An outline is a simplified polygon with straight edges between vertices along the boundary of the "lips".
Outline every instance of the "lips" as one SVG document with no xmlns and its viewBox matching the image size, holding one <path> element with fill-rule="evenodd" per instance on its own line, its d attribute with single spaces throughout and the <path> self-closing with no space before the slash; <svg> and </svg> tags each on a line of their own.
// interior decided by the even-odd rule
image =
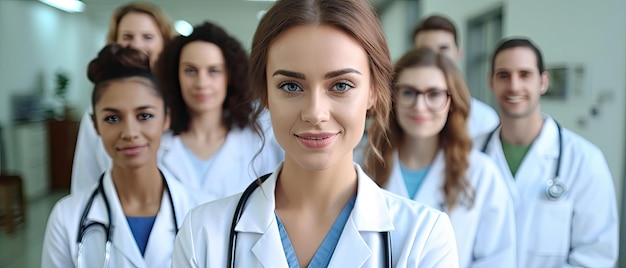
<svg viewBox="0 0 626 268">
<path fill-rule="evenodd" d="M 127 156 L 135 156 L 140 154 L 146 147 L 147 149 L 147 145 L 143 145 L 141 146 L 131 146 L 120 148 L 116 148 L 117 151 Z"/>
<path fill-rule="evenodd" d="M 505 99 L 508 103 L 516 104 L 521 102 L 525 99 L 524 96 L 506 96 Z"/>
<path fill-rule="evenodd" d="M 205 101 L 209 99 L 210 97 L 210 95 L 206 94 L 199 94 L 194 96 L 196 100 L 201 101 Z"/>
<path fill-rule="evenodd" d="M 298 139 L 305 147 L 313 149 L 321 149 L 326 147 L 330 145 L 334 140 L 337 137 L 338 133 L 300 133 L 295 135 Z"/>
<path fill-rule="evenodd" d="M 427 118 L 420 116 L 413 116 L 409 115 L 409 118 L 413 121 L 417 123 L 423 123 L 427 122 Z"/>
</svg>

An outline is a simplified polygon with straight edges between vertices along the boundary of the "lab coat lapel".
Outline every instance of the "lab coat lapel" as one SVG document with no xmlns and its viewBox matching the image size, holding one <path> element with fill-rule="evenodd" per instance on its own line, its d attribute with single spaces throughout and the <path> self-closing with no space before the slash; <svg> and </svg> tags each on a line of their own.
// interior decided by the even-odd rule
<svg viewBox="0 0 626 268">
<path fill-rule="evenodd" d="M 171 255 L 176 234 L 176 230 L 173 219 L 174 215 L 174 211 L 172 211 L 168 192 L 164 189 L 164 191 L 161 202 L 160 208 L 158 212 L 149 238 L 144 257 L 147 267 L 160 267 L 169 266 L 165 264 L 171 261 Z"/>
<path fill-rule="evenodd" d="M 260 186 L 252 193 L 248 200 L 235 230 L 240 233 L 239 237 L 243 237 L 243 233 L 254 233 L 262 235 L 254 244 L 253 242 L 252 252 L 259 262 L 264 267 L 288 267 L 287 261 L 283 249 L 277 223 L 275 217 L 275 199 L 274 192 L 278 173 L 282 168 L 281 164 L 274 173 Z"/>
<path fill-rule="evenodd" d="M 200 189 L 200 184 L 193 174 L 194 170 L 191 166 L 185 154 L 184 144 L 178 135 L 174 136 L 171 131 L 163 134 L 160 151 L 159 164 L 168 171 L 182 184 L 187 186 L 191 189 Z"/>
<path fill-rule="evenodd" d="M 143 257 L 140 253 L 129 226 L 127 220 L 120 203 L 109 171 L 108 169 L 104 179 L 104 190 L 108 198 L 111 208 L 113 224 L 112 231 L 112 242 L 114 250 L 112 250 L 112 254 L 120 254 L 127 258 L 129 262 L 133 264 L 136 267 L 145 267 Z"/>
<path fill-rule="evenodd" d="M 399 159 L 397 150 L 393 154 L 393 161 L 392 168 L 389 179 L 384 188 L 392 192 L 405 197 L 410 198 L 401 172 Z"/>
<path fill-rule="evenodd" d="M 443 211 L 446 209 L 445 202 L 445 198 L 443 194 L 443 187 L 445 172 L 445 159 L 443 150 L 439 150 L 430 166 L 430 169 L 426 175 L 413 200 L 417 200 L 434 208 Z"/>
<path fill-rule="evenodd" d="M 550 118 L 544 118 L 545 120 L 539 135 L 533 143 L 527 154 L 524 158 L 515 176 L 515 180 L 522 196 L 536 196 L 536 186 L 540 184 L 545 184 L 546 181 L 554 177 L 554 170 L 556 166 L 556 160 L 558 156 L 558 132 L 554 121 Z"/>
<path fill-rule="evenodd" d="M 506 184 L 514 204 L 517 207 L 522 204 L 520 193 L 518 187 L 509 167 L 504 154 L 500 137 L 501 127 L 498 127 L 492 136 L 485 153 L 489 155 L 498 167 Z"/>
<path fill-rule="evenodd" d="M 354 165 L 357 170 L 358 178 L 357 195 L 354 207 L 341 235 L 334 253 L 329 265 L 331 267 L 361 267 L 375 254 L 382 257 L 383 247 L 384 243 L 381 239 L 380 232 L 394 231 L 394 228 L 391 213 L 387 208 L 385 198 L 379 188 L 361 169 L 358 165 Z M 379 247 L 371 247 L 369 246 L 377 243 L 373 241 L 380 241 Z"/>
<path fill-rule="evenodd" d="M 242 145 L 239 143 L 244 142 L 243 139 L 238 139 L 236 136 L 238 129 L 231 129 L 228 133 L 222 146 L 219 150 L 219 157 L 213 157 L 215 162 L 213 163 L 210 171 L 205 176 L 200 183 L 202 189 L 211 189 L 212 194 L 217 198 L 224 197 L 219 195 L 228 195 L 232 194 L 228 190 L 228 186 L 233 184 L 231 182 L 240 178 L 232 178 L 233 171 L 231 167 L 236 163 L 238 164 L 244 161 L 241 157 Z"/>
</svg>

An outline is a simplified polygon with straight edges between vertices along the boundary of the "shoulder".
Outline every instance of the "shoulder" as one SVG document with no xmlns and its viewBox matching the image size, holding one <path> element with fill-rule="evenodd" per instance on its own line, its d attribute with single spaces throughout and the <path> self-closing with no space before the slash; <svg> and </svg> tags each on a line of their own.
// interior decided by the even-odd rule
<svg viewBox="0 0 626 268">
<path fill-rule="evenodd" d="M 563 142 L 564 149 L 569 147 L 570 150 L 572 150 L 572 153 L 579 153 L 585 156 L 590 157 L 600 157 L 604 158 L 602 151 L 594 144 L 589 141 L 578 134 L 566 128 L 562 128 Z"/>
<path fill-rule="evenodd" d="M 92 188 L 82 190 L 64 197 L 58 201 L 57 201 L 52 210 L 49 217 L 49 221 L 53 222 L 54 221 L 61 222 L 74 221 L 78 222 L 80 220 L 78 218 L 84 209 L 88 200 L 93 193 L 95 186 L 93 190 Z"/>
<path fill-rule="evenodd" d="M 388 208 L 393 217 L 394 225 L 407 226 L 432 226 L 444 212 L 438 210 L 419 202 L 414 201 L 383 189 L 381 189 L 384 198 Z"/>
<path fill-rule="evenodd" d="M 496 173 L 498 169 L 493 160 L 493 159 L 486 154 L 482 152 L 476 148 L 474 148 L 470 151 L 468 160 L 469 160 L 468 176 L 472 176 L 478 174 L 483 175 L 481 176 L 487 175 L 491 176 Z"/>
<path fill-rule="evenodd" d="M 193 208 L 187 215 L 191 229 L 196 233 L 200 230 L 205 229 L 214 234 L 218 230 L 222 230 L 227 231 L 230 226 L 234 213 L 236 207 L 241 196 L 241 193 L 209 202 L 208 202 Z"/>
</svg>

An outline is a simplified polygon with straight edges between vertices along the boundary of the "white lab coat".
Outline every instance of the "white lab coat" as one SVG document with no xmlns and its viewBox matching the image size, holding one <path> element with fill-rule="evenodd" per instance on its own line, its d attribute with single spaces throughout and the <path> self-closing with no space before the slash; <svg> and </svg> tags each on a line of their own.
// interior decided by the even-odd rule
<svg viewBox="0 0 626 268">
<path fill-rule="evenodd" d="M 220 150 L 224 151 L 221 158 L 216 160 L 206 178 L 199 178 L 187 157 L 184 146 L 179 136 L 174 136 L 171 131 L 166 131 L 163 135 L 158 155 L 159 167 L 163 170 L 168 171 L 178 180 L 198 199 L 209 201 L 241 192 L 253 180 L 260 176 L 273 171 L 276 166 L 284 159 L 283 151 L 274 138 L 268 113 L 264 112 L 259 120 L 265 134 L 265 146 L 262 152 L 254 161 L 254 167 L 250 166 L 250 162 L 261 147 L 261 141 L 251 128 L 243 129 L 233 126 L 229 132 Z M 91 109 L 87 109 L 81 121 L 73 165 L 71 188 L 72 193 L 89 188 L 96 183 L 101 174 L 111 165 L 111 161 L 103 146 L 100 138 L 97 134 L 91 119 Z"/>
<path fill-rule="evenodd" d="M 202 178 L 196 171 L 189 160 L 183 143 L 179 135 L 174 135 L 169 131 L 163 134 L 158 158 L 160 167 L 169 171 L 184 185 L 191 191 L 201 194 L 206 201 L 210 201 L 242 192 L 252 181 L 265 174 L 272 172 L 284 157 L 283 151 L 274 138 L 273 132 L 269 131 L 265 133 L 266 142 L 263 151 L 254 159 L 255 155 L 261 147 L 261 139 L 249 128 L 242 129 L 233 127 L 229 132 L 220 150 L 219 158 L 215 159 L 206 177 Z"/>
<path fill-rule="evenodd" d="M 486 151 L 495 161 L 506 181 L 515 206 L 517 231 L 518 267 L 530 268 L 537 267 L 613 267 L 616 263 L 618 252 L 618 221 L 614 186 L 608 166 L 602 153 L 597 147 L 578 135 L 566 129 L 562 129 L 563 143 L 560 173 L 560 180 L 565 183 L 568 195 L 561 200 L 549 201 L 544 194 L 547 180 L 554 178 L 559 151 L 558 133 L 556 125 L 552 118 L 544 116 L 544 123 L 539 135 L 533 143 L 518 169 L 516 176 L 512 176 L 502 149 L 499 128 L 495 133 L 489 143 Z M 486 135 L 476 139 L 475 146 L 481 150 L 486 140 Z"/>
<path fill-rule="evenodd" d="M 72 168 L 71 187 L 71 193 L 76 193 L 90 188 L 107 168 L 111 166 L 111 161 L 103 145 L 100 137 L 97 133 L 93 122 L 91 116 L 93 108 L 90 106 L 85 112 L 80 122 Z"/>
<path fill-rule="evenodd" d="M 471 99 L 470 113 L 468 118 L 467 123 L 468 130 L 470 137 L 476 137 L 492 131 L 499 125 L 499 118 L 497 112 L 490 106 L 486 104 L 475 98 Z"/>
<path fill-rule="evenodd" d="M 133 236 L 122 208 L 109 171 L 104 176 L 103 186 L 111 208 L 113 222 L 110 267 L 170 267 L 172 250 L 177 228 L 173 227 L 173 213 L 166 189 L 149 238 L 144 257 L 143 258 Z M 77 237 L 81 218 L 88 200 L 97 186 L 97 183 L 90 188 L 71 195 L 57 202 L 49 217 L 44 238 L 42 258 L 42 267 L 77 267 L 78 249 Z M 188 196 L 182 186 L 168 174 L 164 172 L 174 202 L 175 214 L 178 224 L 181 225 L 186 213 L 192 208 L 196 206 L 196 202 Z M 87 223 L 95 221 L 108 225 L 108 214 L 101 194 L 98 194 L 93 203 L 87 219 Z M 103 241 L 101 245 L 87 242 L 89 246 L 85 245 L 83 256 L 104 256 L 104 243 L 105 239 L 97 234 L 93 234 L 86 237 Z M 102 259 L 94 260 L 87 258 L 85 263 L 87 268 L 93 266 L 97 263 L 103 263 Z"/>
<path fill-rule="evenodd" d="M 393 267 L 458 267 L 458 259 L 453 231 L 448 216 L 436 210 L 380 189 L 356 164 L 358 174 L 357 196 L 354 207 L 344 228 L 328 267 L 384 267 L 384 244 L 380 232 L 390 231 Z M 176 240 L 172 264 L 176 267 L 225 267 L 227 263 L 229 234 L 235 208 L 241 195 L 236 195 L 199 206 L 188 214 Z M 288 267 L 279 232 L 275 215 L 275 190 L 277 175 L 283 166 L 279 166 L 276 172 L 260 187 L 251 195 L 237 225 L 236 267 Z"/>
<path fill-rule="evenodd" d="M 437 154 L 428 173 L 413 199 L 433 207 L 447 212 L 454 227 L 458 249 L 460 267 L 515 267 L 515 219 L 513 205 L 508 193 L 508 189 L 498 169 L 488 156 L 476 150 L 471 150 L 469 158 L 469 165 L 466 175 L 475 191 L 475 200 L 472 209 L 458 205 L 450 212 L 445 209 L 445 196 L 443 189 L 445 174 L 445 154 L 441 149 Z M 400 168 L 397 151 L 394 155 L 393 166 L 389 180 L 384 188 L 395 193 L 408 198 L 409 196 Z"/>
</svg>

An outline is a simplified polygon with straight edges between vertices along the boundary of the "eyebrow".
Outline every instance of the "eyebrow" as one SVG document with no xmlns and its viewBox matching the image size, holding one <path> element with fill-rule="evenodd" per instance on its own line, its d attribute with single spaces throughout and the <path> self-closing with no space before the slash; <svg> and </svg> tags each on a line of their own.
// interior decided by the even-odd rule
<svg viewBox="0 0 626 268">
<path fill-rule="evenodd" d="M 151 105 L 144 105 L 146 106 L 141 106 L 134 109 L 136 111 L 138 111 L 150 109 L 156 109 L 156 107 Z M 108 107 L 106 107 L 100 110 L 103 112 L 106 112 L 119 113 L 119 110 L 114 108 Z"/>
<path fill-rule="evenodd" d="M 329 72 L 324 75 L 324 79 L 327 79 L 339 76 L 350 73 L 353 73 L 361 75 L 361 74 L 362 73 L 355 69 L 351 68 L 345 68 L 347 69 L 343 69 Z M 272 74 L 272 76 L 281 75 L 298 79 L 304 80 L 307 78 L 304 74 L 296 72 L 279 69 Z"/>
</svg>

